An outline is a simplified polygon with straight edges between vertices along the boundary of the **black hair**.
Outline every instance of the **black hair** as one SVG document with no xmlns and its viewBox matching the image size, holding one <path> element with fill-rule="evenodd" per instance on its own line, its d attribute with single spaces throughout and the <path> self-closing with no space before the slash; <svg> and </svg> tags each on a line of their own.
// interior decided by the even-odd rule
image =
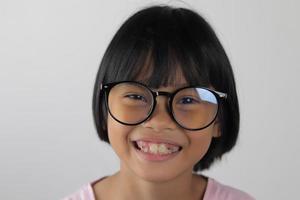
<svg viewBox="0 0 300 200">
<path fill-rule="evenodd" d="M 234 76 L 230 62 L 223 48 L 214 31 L 208 23 L 198 14 L 190 9 L 180 8 L 175 8 L 168 6 L 153 6 L 139 11 L 124 22 L 111 41 L 102 59 L 96 79 L 94 88 L 93 99 L 93 114 L 95 126 L 100 139 L 109 143 L 107 128 L 107 111 L 104 101 L 104 96 L 100 89 L 101 84 L 118 81 L 131 80 L 136 80 L 141 76 L 150 76 L 144 83 L 156 89 L 160 86 L 166 86 L 176 82 L 176 75 L 180 72 L 185 78 L 188 84 L 193 85 L 209 86 L 228 95 L 227 99 L 221 103 L 217 121 L 220 123 L 221 137 L 213 138 L 207 153 L 194 167 L 194 171 L 204 170 L 210 167 L 214 160 L 221 158 L 223 154 L 230 151 L 236 143 L 239 129 L 239 109 Z"/>
</svg>

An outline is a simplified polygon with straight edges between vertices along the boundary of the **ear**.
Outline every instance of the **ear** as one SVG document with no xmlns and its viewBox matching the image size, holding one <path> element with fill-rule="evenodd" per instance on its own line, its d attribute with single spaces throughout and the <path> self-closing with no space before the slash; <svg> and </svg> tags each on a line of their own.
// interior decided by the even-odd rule
<svg viewBox="0 0 300 200">
<path fill-rule="evenodd" d="M 216 120 L 213 125 L 213 131 L 212 136 L 216 138 L 221 136 L 222 135 L 221 132 L 220 126 L 220 122 Z"/>
</svg>

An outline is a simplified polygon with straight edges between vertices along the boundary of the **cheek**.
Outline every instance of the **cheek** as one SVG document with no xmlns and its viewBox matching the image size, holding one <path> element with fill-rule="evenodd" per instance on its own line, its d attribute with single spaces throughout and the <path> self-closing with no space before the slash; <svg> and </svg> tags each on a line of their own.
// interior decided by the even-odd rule
<svg viewBox="0 0 300 200">
<path fill-rule="evenodd" d="M 187 133 L 189 138 L 190 144 L 190 151 L 192 152 L 191 154 L 193 155 L 195 162 L 197 162 L 204 157 L 204 156 L 207 152 L 211 143 L 212 138 L 211 129 L 207 129 L 207 130 L 198 131 L 200 132 Z"/>
<path fill-rule="evenodd" d="M 211 141 L 211 137 L 205 137 L 207 136 L 198 137 L 200 136 L 196 137 L 195 137 L 191 144 L 192 148 L 192 151 L 194 151 L 196 155 L 197 157 L 198 155 L 198 157 L 197 161 L 201 159 L 202 159 L 202 158 L 207 152 L 209 148 Z"/>
<path fill-rule="evenodd" d="M 108 135 L 110 143 L 113 149 L 115 150 L 117 154 L 118 154 L 128 150 L 124 147 L 126 147 L 128 142 L 128 136 L 132 129 L 132 127 L 123 125 L 117 122 L 112 118 L 109 116 L 107 121 Z"/>
</svg>

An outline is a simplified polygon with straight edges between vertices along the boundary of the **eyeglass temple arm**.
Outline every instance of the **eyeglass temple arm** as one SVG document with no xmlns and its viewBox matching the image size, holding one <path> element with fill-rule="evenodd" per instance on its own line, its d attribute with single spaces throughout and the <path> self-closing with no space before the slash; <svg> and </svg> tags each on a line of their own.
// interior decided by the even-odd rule
<svg viewBox="0 0 300 200">
<path fill-rule="evenodd" d="M 108 85 L 104 85 L 102 82 L 100 85 L 100 91 L 108 87 L 106 86 Z"/>
<path fill-rule="evenodd" d="M 216 91 L 215 91 L 218 95 L 220 98 L 225 98 L 226 99 L 227 98 L 227 94 L 222 92 Z"/>
</svg>

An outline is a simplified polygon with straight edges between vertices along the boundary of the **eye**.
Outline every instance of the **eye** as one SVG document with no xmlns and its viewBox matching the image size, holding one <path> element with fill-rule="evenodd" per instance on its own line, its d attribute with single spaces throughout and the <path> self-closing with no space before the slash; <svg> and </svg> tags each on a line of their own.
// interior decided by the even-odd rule
<svg viewBox="0 0 300 200">
<path fill-rule="evenodd" d="M 142 101 L 147 102 L 147 100 L 144 96 L 137 94 L 129 94 L 124 97 L 126 97 L 132 100 Z"/>
<path fill-rule="evenodd" d="M 181 98 L 178 102 L 178 103 L 183 104 L 193 104 L 200 103 L 200 101 L 194 98 L 190 97 L 185 97 Z"/>
</svg>

